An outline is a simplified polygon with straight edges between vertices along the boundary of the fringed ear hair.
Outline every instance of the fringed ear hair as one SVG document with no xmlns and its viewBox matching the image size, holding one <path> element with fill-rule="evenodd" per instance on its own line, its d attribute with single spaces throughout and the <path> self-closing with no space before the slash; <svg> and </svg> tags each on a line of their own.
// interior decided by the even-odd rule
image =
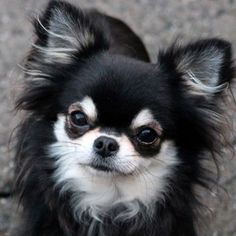
<svg viewBox="0 0 236 236">
<path fill-rule="evenodd" d="M 189 95 L 194 95 L 203 96 L 208 99 L 224 90 L 228 85 L 233 77 L 233 72 L 234 74 L 232 59 L 231 44 L 223 40 L 213 38 L 213 39 L 200 40 L 185 46 L 179 46 L 175 44 L 171 47 L 165 52 L 161 52 L 159 56 L 159 64 L 166 66 L 176 71 L 179 75 L 180 74 L 183 85 Z"/>
<path fill-rule="evenodd" d="M 102 30 L 96 26 L 91 22 L 89 13 L 73 6 L 71 4 L 58 0 L 50 1 L 44 13 L 39 17 L 35 18 L 34 23 L 36 39 L 23 67 L 25 76 L 25 85 L 24 90 L 18 100 L 16 106 L 18 109 L 22 109 L 34 111 L 45 110 L 45 109 L 50 110 L 56 95 L 58 94 L 62 85 L 70 76 L 66 76 L 70 73 L 70 69 L 76 62 L 76 67 L 78 67 L 89 57 L 98 53 L 109 49 L 109 44 Z"/>
<path fill-rule="evenodd" d="M 61 1 L 50 1 L 49 5 L 44 13 L 41 17 L 37 17 L 34 22 L 37 39 L 33 46 L 36 51 L 40 54 L 41 59 L 47 63 L 56 63 L 69 64 L 74 58 L 79 58 L 90 52 L 95 52 L 99 50 L 104 50 L 108 48 L 108 44 L 102 32 L 91 23 L 87 13 L 75 7 L 68 3 Z"/>
</svg>

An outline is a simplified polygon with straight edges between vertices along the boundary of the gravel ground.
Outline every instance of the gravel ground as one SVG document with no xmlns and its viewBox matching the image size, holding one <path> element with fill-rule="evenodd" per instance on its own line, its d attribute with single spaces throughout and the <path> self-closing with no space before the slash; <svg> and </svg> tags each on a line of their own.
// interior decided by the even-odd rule
<svg viewBox="0 0 236 236">
<path fill-rule="evenodd" d="M 151 55 L 153 60 L 155 60 L 159 48 L 165 47 L 178 36 L 184 40 L 190 40 L 194 38 L 218 36 L 230 40 L 233 44 L 235 50 L 236 48 L 236 1 L 232 0 L 182 0 L 176 1 L 164 0 L 76 0 L 71 2 L 80 2 L 81 6 L 90 7 L 95 7 L 109 14 L 123 19 L 143 38 Z M 8 141 L 12 130 L 18 119 L 12 111 L 12 101 L 17 87 L 15 81 L 19 76 L 19 70 L 17 64 L 21 62 L 29 46 L 32 39 L 32 29 L 29 19 L 32 15 L 37 14 L 39 10 L 48 0 L 0 0 L 0 108 L 1 114 L 0 121 L 0 191 L 8 191 L 12 185 L 13 172 L 12 152 L 8 147 Z M 209 203 L 210 214 L 207 211 L 204 219 L 205 225 L 202 235 L 207 236 L 236 236 L 236 174 L 235 176 L 236 160 L 227 155 L 221 165 L 222 172 L 221 183 L 226 190 L 225 192 L 220 191 L 218 195 L 203 193 Z M 10 227 L 14 227 L 16 219 L 16 211 L 17 207 L 13 200 L 9 199 L 0 199 L 0 236 L 5 236 Z"/>
</svg>

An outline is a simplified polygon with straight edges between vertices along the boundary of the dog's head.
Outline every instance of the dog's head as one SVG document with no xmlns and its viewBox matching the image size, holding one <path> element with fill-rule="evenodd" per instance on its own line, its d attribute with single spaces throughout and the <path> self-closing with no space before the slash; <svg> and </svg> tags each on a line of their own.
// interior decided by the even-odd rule
<svg viewBox="0 0 236 236">
<path fill-rule="evenodd" d="M 47 144 L 44 148 L 47 158 L 53 159 L 55 170 L 52 177 L 58 186 L 64 191 L 72 191 L 74 195 L 79 194 L 79 207 L 88 208 L 93 206 L 97 209 L 104 206 L 108 207 L 117 202 L 126 202 L 138 200 L 145 204 L 157 198 L 161 199 L 174 181 L 182 176 L 188 182 L 190 177 L 197 182 L 200 169 L 199 156 L 204 150 L 213 148 L 212 133 L 215 129 L 219 118 L 218 114 L 217 101 L 233 76 L 233 71 L 231 57 L 231 47 L 229 43 L 218 39 L 210 39 L 197 41 L 185 46 L 180 46 L 176 44 L 159 54 L 157 62 L 153 64 L 111 53 L 109 40 L 102 31 L 89 17 L 87 13 L 62 2 L 51 2 L 44 15 L 35 21 L 36 41 L 26 63 L 26 88 L 18 102 L 18 107 L 30 111 L 33 116 L 47 122 L 50 135 L 54 136 L 53 142 Z M 41 134 L 34 136 L 46 136 L 43 130 L 38 130 Z M 81 193 L 86 195 L 81 201 Z"/>
</svg>

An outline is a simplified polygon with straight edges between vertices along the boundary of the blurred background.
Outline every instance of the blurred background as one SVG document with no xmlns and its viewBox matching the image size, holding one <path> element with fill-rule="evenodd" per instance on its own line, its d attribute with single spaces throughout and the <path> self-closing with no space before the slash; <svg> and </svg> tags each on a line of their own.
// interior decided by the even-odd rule
<svg viewBox="0 0 236 236">
<path fill-rule="evenodd" d="M 232 42 L 234 49 L 236 49 L 236 0 L 150 0 L 70 0 L 83 7 L 94 7 L 106 13 L 123 19 L 144 41 L 153 61 L 155 61 L 159 49 L 167 46 L 178 36 L 185 41 L 198 38 L 218 36 Z M 32 41 L 32 27 L 30 23 L 30 17 L 39 13 L 49 0 L 0 0 L 0 115 L 0 216 L 0 236 L 6 236 L 10 228 L 13 228 L 17 219 L 17 203 L 6 195 L 11 189 L 13 182 L 13 151 L 8 148 L 8 143 L 11 132 L 19 120 L 13 111 L 13 105 L 14 89 L 17 89 L 14 81 L 20 74 L 19 64 L 21 63 Z M 206 236 L 236 236 L 236 160 L 231 157 L 233 156 L 229 154 L 224 157 L 220 164 L 221 174 L 220 183 L 226 191 L 221 190 L 210 193 L 202 192 L 202 195 L 210 208 L 204 214 L 204 220 L 200 224 L 203 232 L 199 235 Z M 232 119 L 236 120 L 236 116 L 230 111 Z M 236 147 L 236 139 L 234 141 Z"/>
</svg>

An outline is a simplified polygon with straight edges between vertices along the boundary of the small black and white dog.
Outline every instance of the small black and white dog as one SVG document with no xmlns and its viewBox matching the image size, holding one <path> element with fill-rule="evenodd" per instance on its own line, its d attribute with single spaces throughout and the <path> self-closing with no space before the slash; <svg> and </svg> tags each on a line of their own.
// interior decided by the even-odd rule
<svg viewBox="0 0 236 236">
<path fill-rule="evenodd" d="M 221 114 L 219 102 L 234 76 L 231 47 L 230 43 L 216 38 L 196 41 L 184 46 L 175 44 L 165 51 L 160 52 L 156 63 L 150 63 L 146 50 L 138 36 L 125 24 L 121 21 L 93 10 L 82 10 L 62 1 L 50 1 L 46 11 L 34 22 L 36 38 L 25 65 L 25 87 L 16 104 L 17 109 L 27 111 L 27 115 L 21 125 L 17 136 L 16 167 L 16 189 L 23 206 L 24 222 L 18 235 L 32 236 L 196 236 L 195 215 L 198 204 L 195 192 L 195 185 L 205 185 L 208 178 L 202 162 L 206 157 L 207 152 L 215 154 L 220 147 L 218 137 L 222 135 L 219 125 Z"/>
</svg>

